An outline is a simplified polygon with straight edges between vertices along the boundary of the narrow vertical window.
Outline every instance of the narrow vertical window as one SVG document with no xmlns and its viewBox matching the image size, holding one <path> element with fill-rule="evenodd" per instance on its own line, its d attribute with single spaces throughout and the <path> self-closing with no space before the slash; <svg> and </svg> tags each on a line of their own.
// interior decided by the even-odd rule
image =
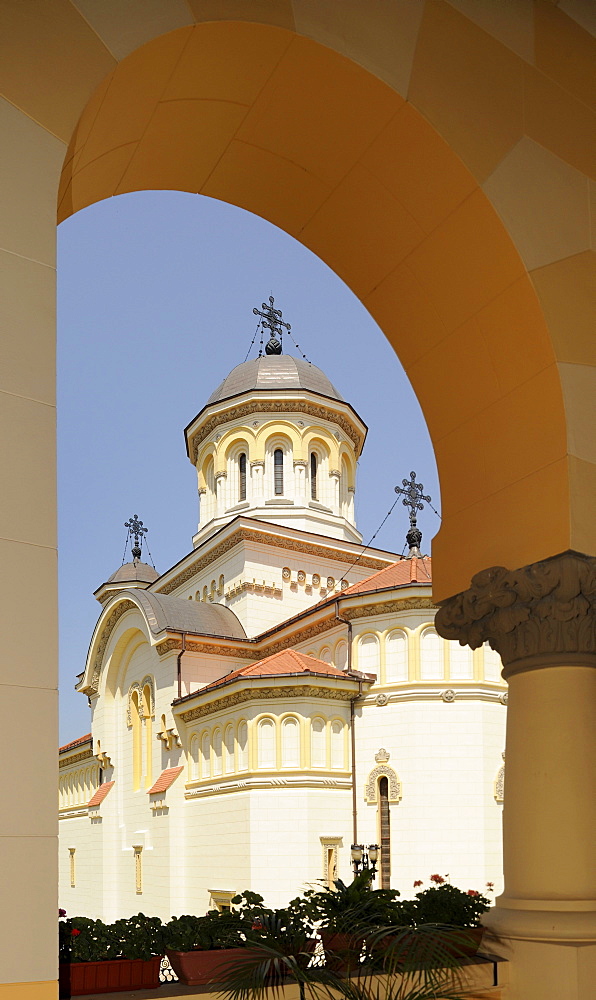
<svg viewBox="0 0 596 1000">
<path fill-rule="evenodd" d="M 133 691 L 131 698 L 131 704 L 133 759 L 133 790 L 138 790 L 140 786 L 142 766 L 142 739 L 141 722 L 139 700 L 139 695 L 137 691 Z"/>
<path fill-rule="evenodd" d="M 248 770 L 248 728 L 246 722 L 241 722 L 238 727 L 238 735 L 237 739 L 238 743 L 238 770 L 241 771 Z"/>
<path fill-rule="evenodd" d="M 317 455 L 311 452 L 310 461 L 310 475 L 311 495 L 311 499 L 317 501 Z"/>
<path fill-rule="evenodd" d="M 334 721 L 331 726 L 331 767 L 334 769 L 342 769 L 345 767 L 344 754 L 344 731 L 343 724 L 338 721 Z"/>
<path fill-rule="evenodd" d="M 136 894 L 142 894 L 143 890 L 142 873 L 142 846 L 134 846 L 133 844 L 135 867 L 135 888 Z"/>
<path fill-rule="evenodd" d="M 300 733 L 299 724 L 297 720 L 293 718 L 288 718 L 284 720 L 282 727 L 282 767 L 300 767 Z"/>
<path fill-rule="evenodd" d="M 222 734 L 219 728 L 213 732 L 213 776 L 219 776 L 222 774 Z"/>
<path fill-rule="evenodd" d="M 209 733 L 205 732 L 202 737 L 201 744 L 201 777 L 204 779 L 211 776 L 210 746 Z"/>
<path fill-rule="evenodd" d="M 379 779 L 379 811 L 380 845 L 381 849 L 380 858 L 380 889 L 386 889 L 390 888 L 391 859 L 390 846 L 390 819 L 388 785 L 388 778 L 384 776 Z"/>
<path fill-rule="evenodd" d="M 258 764 L 259 768 L 273 769 L 276 764 L 275 741 L 275 728 L 272 720 L 266 719 L 260 722 L 258 732 Z"/>
<path fill-rule="evenodd" d="M 226 730 L 224 744 L 224 769 L 226 773 L 231 773 L 235 771 L 234 760 L 234 733 L 233 726 L 229 725 Z"/>
<path fill-rule="evenodd" d="M 326 767 L 327 761 L 325 723 L 323 719 L 319 718 L 312 719 L 311 730 L 311 766 L 318 768 Z"/>
<path fill-rule="evenodd" d="M 246 500 L 246 454 L 242 453 L 239 457 L 239 500 L 242 501 Z"/>
<path fill-rule="evenodd" d="M 274 450 L 274 494 L 279 496 L 283 495 L 283 451 L 279 449 Z"/>
<path fill-rule="evenodd" d="M 145 729 L 145 748 L 144 752 L 145 760 L 145 785 L 147 789 L 153 784 L 152 771 L 152 709 L 151 688 L 147 685 L 143 688 L 142 703 L 144 719 L 143 722 Z"/>
<path fill-rule="evenodd" d="M 194 735 L 191 740 L 190 747 L 190 764 L 191 780 L 197 780 L 199 777 L 199 739 L 197 735 Z"/>
<path fill-rule="evenodd" d="M 70 883 L 71 887 L 76 887 L 76 862 L 75 860 L 76 848 L 72 846 L 69 850 L 70 876 Z"/>
</svg>

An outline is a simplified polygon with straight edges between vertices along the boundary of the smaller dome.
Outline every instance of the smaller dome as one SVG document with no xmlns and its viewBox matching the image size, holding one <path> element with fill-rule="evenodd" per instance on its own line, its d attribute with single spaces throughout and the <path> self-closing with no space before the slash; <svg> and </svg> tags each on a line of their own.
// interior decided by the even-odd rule
<svg viewBox="0 0 596 1000">
<path fill-rule="evenodd" d="M 114 573 L 109 578 L 108 583 L 131 583 L 136 582 L 149 584 L 155 581 L 159 576 L 158 572 L 151 566 L 139 560 L 135 559 L 134 561 L 124 564 Z"/>
<path fill-rule="evenodd" d="M 261 390 L 283 391 L 302 389 L 343 402 L 343 398 L 321 369 L 312 364 L 301 359 L 286 355 L 267 355 L 242 363 L 233 369 L 208 399 L 207 406 L 250 391 Z"/>
</svg>

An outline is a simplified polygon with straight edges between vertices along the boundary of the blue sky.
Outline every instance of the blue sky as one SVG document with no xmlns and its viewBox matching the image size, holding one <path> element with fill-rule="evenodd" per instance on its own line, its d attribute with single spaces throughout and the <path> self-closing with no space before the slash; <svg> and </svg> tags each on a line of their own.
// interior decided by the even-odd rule
<svg viewBox="0 0 596 1000">
<path fill-rule="evenodd" d="M 393 489 L 413 468 L 440 512 L 436 465 L 424 419 L 408 379 L 381 331 L 349 288 L 317 257 L 279 229 L 245 211 L 200 196 L 176 192 L 145 192 L 109 199 L 80 212 L 58 228 L 58 379 L 60 658 L 60 743 L 65 743 L 90 730 L 87 699 L 73 690 L 76 674 L 83 670 L 90 637 L 101 608 L 91 594 L 122 563 L 128 517 L 136 512 L 149 528 L 148 543 L 157 569 L 162 572 L 192 548 L 191 537 L 197 526 L 196 473 L 187 458 L 182 431 L 227 372 L 244 360 L 257 325 L 252 310 L 273 294 L 307 359 L 320 366 L 370 427 L 358 473 L 356 511 L 359 528 L 368 542 L 396 498 Z M 408 524 L 407 510 L 399 503 L 374 542 L 401 553 Z M 426 509 L 419 517 L 426 552 L 440 523 L 436 515 Z M 286 337 L 284 351 L 298 353 Z"/>
</svg>

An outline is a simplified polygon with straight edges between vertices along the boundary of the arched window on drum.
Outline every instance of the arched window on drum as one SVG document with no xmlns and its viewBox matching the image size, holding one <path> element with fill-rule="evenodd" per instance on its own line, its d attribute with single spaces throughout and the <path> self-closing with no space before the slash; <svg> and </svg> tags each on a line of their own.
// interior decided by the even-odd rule
<svg viewBox="0 0 596 1000">
<path fill-rule="evenodd" d="M 326 744 L 326 728 L 324 719 L 320 718 L 313 718 L 311 725 L 311 766 L 314 768 L 325 768 L 327 763 Z"/>
<path fill-rule="evenodd" d="M 296 768 L 300 766 L 300 728 L 298 720 L 292 717 L 287 717 L 282 724 L 282 766 Z"/>
<path fill-rule="evenodd" d="M 395 630 L 388 635 L 385 640 L 385 682 L 389 683 L 404 682 L 408 680 L 408 641 L 406 633 L 401 630 Z"/>
<path fill-rule="evenodd" d="M 436 632 L 434 628 L 427 628 L 422 633 L 420 639 L 420 676 L 422 680 L 444 679 L 444 650 L 443 641 Z"/>
<path fill-rule="evenodd" d="M 462 646 L 457 642 L 453 641 L 449 643 L 449 660 L 450 678 L 456 680 L 472 680 L 474 676 L 473 657 L 473 653 L 469 646 Z"/>
<path fill-rule="evenodd" d="M 368 634 L 360 638 L 358 646 L 358 669 L 363 672 L 376 674 L 378 677 L 379 669 L 379 662 L 380 658 L 379 653 L 380 648 L 379 644 L 379 640 L 376 635 Z"/>
<path fill-rule="evenodd" d="M 190 747 L 190 776 L 191 780 L 196 780 L 200 777 L 199 768 L 199 737 L 195 735 L 191 738 Z"/>
<path fill-rule="evenodd" d="M 208 732 L 204 732 L 201 739 L 201 752 L 200 756 L 201 778 L 207 778 L 211 776 L 210 740 Z"/>
<path fill-rule="evenodd" d="M 248 770 L 248 727 L 246 721 L 241 721 L 238 726 L 237 741 L 237 766 L 239 771 L 243 771 Z"/>
<path fill-rule="evenodd" d="M 258 764 L 259 768 L 268 769 L 273 769 L 276 765 L 275 738 L 275 725 L 272 719 L 262 719 L 258 726 Z"/>
<path fill-rule="evenodd" d="M 331 769 L 345 769 L 344 728 L 343 723 L 339 720 L 334 720 L 331 725 Z"/>
</svg>

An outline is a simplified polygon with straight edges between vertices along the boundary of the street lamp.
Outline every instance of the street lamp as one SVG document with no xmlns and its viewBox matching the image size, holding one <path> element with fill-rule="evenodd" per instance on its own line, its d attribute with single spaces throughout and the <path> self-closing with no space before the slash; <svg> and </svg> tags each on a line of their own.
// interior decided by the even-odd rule
<svg viewBox="0 0 596 1000">
<path fill-rule="evenodd" d="M 367 846 L 363 845 L 352 845 L 351 850 L 351 859 L 354 869 L 355 876 L 362 870 L 370 869 L 371 879 L 374 879 L 377 871 L 377 863 L 379 855 L 379 847 L 376 843 Z"/>
</svg>

